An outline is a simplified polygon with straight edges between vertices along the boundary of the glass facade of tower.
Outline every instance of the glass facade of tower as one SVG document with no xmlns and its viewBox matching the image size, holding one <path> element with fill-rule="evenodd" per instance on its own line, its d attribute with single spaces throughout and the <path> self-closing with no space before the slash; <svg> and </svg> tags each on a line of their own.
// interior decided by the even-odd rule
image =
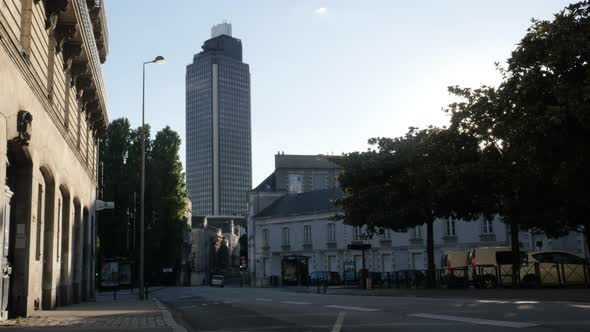
<svg viewBox="0 0 590 332">
<path fill-rule="evenodd" d="M 249 66 L 241 61 L 241 41 L 225 34 L 206 41 L 201 52 L 194 56 L 193 63 L 187 66 L 186 79 L 186 143 L 187 185 L 193 208 L 193 215 L 242 215 L 246 214 L 247 191 L 251 189 L 251 137 L 250 82 Z"/>
</svg>

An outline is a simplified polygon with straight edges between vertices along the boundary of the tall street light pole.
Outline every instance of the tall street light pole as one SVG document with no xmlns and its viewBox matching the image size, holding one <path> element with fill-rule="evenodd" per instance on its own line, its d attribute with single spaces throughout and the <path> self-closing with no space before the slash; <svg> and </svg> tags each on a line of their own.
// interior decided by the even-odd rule
<svg viewBox="0 0 590 332">
<path fill-rule="evenodd" d="M 141 138 L 141 178 L 140 201 L 140 221 L 139 226 L 140 236 L 139 240 L 140 244 L 139 253 L 139 296 L 140 300 L 144 300 L 145 296 L 144 291 L 144 235 L 145 185 L 145 65 L 150 63 L 163 64 L 166 60 L 161 56 L 157 56 L 154 60 L 145 62 L 143 64 L 142 89 L 142 115 Z"/>
</svg>

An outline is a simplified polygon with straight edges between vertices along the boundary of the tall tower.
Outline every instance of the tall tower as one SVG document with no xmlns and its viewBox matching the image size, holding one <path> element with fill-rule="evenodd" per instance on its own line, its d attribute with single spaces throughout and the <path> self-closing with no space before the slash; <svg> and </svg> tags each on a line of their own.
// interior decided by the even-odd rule
<svg viewBox="0 0 590 332">
<path fill-rule="evenodd" d="M 211 28 L 211 39 L 205 41 L 201 52 L 193 56 L 193 62 L 187 66 L 186 77 L 186 145 L 187 183 L 190 199 L 193 205 L 193 215 L 213 216 L 228 215 L 245 215 L 247 208 L 247 193 L 251 188 L 251 114 L 249 65 L 242 62 L 242 41 L 232 37 L 230 23 L 222 23 Z"/>
</svg>

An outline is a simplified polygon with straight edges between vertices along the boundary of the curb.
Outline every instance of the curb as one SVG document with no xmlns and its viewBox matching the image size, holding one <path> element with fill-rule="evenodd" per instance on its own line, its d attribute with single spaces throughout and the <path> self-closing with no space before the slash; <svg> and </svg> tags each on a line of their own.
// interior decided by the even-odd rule
<svg viewBox="0 0 590 332">
<path fill-rule="evenodd" d="M 162 311 L 163 318 L 167 325 L 175 332 L 187 332 L 187 329 L 181 325 L 176 322 L 173 317 L 169 310 L 156 298 L 152 296 L 152 299 L 160 310 Z"/>
</svg>

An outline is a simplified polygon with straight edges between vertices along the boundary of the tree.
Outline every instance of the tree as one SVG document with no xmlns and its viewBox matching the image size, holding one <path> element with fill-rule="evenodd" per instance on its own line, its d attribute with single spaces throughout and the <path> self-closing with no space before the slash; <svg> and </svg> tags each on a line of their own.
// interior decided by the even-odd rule
<svg viewBox="0 0 590 332">
<path fill-rule="evenodd" d="M 185 215 L 188 196 L 186 189 L 182 167 L 179 156 L 179 152 L 181 141 L 179 135 L 168 127 L 166 127 L 157 133 L 155 139 L 152 143 L 147 171 L 149 195 L 147 195 L 149 200 L 153 218 L 148 222 L 149 232 L 147 232 L 146 253 L 151 253 L 152 268 L 158 270 L 163 267 L 174 267 L 175 271 L 180 270 L 183 252 L 184 237 L 187 230 L 187 221 Z"/>
<path fill-rule="evenodd" d="M 185 186 L 181 163 L 179 158 L 180 136 L 168 127 L 158 132 L 154 141 L 150 137 L 150 126 L 145 125 L 146 166 L 145 231 L 146 274 L 153 276 L 158 275 L 163 267 L 173 267 L 179 270 L 181 265 L 187 221 L 184 215 L 188 197 Z M 104 166 L 103 176 L 104 180 L 104 200 L 115 202 L 115 210 L 100 211 L 100 221 L 101 257 L 135 257 L 135 253 L 127 249 L 130 236 L 129 229 L 130 216 L 138 219 L 139 211 L 141 136 L 141 127 L 131 131 L 128 119 L 121 118 L 111 122 L 106 135 L 101 142 L 100 159 Z M 139 238 L 139 228 L 135 227 L 136 237 Z M 137 217 L 131 213 L 137 209 Z M 128 234 L 129 238 L 124 237 Z"/>
<path fill-rule="evenodd" d="M 450 104 L 448 110 L 452 115 L 452 128 L 476 138 L 482 147 L 482 163 L 478 166 L 483 185 L 476 190 L 480 204 L 472 205 L 473 209 L 488 214 L 497 213 L 510 225 L 513 256 L 513 284 L 518 285 L 519 258 L 518 225 L 541 230 L 549 235 L 558 236 L 568 229 L 584 229 L 588 245 L 590 233 L 585 213 L 590 203 L 590 195 L 584 185 L 590 181 L 590 151 L 585 144 L 590 138 L 590 68 L 590 2 L 584 1 L 568 7 L 556 15 L 553 21 L 535 21 L 509 59 L 507 69 L 500 68 L 504 80 L 497 89 L 484 86 L 475 90 L 452 87 L 450 92 L 463 98 L 462 102 Z"/>
<path fill-rule="evenodd" d="M 427 233 L 428 278 L 430 287 L 434 287 L 436 282 L 434 248 L 434 235 L 433 224 L 436 218 L 463 218 L 469 220 L 474 219 L 474 214 L 463 206 L 471 202 L 471 197 L 464 194 L 466 184 L 462 179 L 469 166 L 479 157 L 477 141 L 466 135 L 443 129 L 431 127 L 423 130 L 413 128 L 404 136 L 393 139 L 387 138 L 373 138 L 368 142 L 378 148 L 364 153 L 354 153 L 331 159 L 343 167 L 344 171 L 338 178 L 345 195 L 335 203 L 345 212 L 342 218 L 347 223 L 354 225 L 366 225 L 369 234 L 373 233 L 379 228 L 390 228 L 398 231 L 426 224 Z"/>
<path fill-rule="evenodd" d="M 242 234 L 239 239 L 239 253 L 241 257 L 248 257 L 248 239 L 247 234 Z"/>
<path fill-rule="evenodd" d="M 569 229 L 584 230 L 588 247 L 590 249 L 590 223 L 587 217 L 587 211 L 590 204 L 590 193 L 587 189 L 587 185 L 590 181 L 590 149 L 587 144 L 590 139 L 590 1 L 583 1 L 570 5 L 555 15 L 553 20 L 535 20 L 509 59 L 505 82 L 502 88 L 506 91 L 519 112 L 514 115 L 514 124 L 521 129 L 514 132 L 514 138 L 524 147 L 528 146 L 527 152 L 532 163 L 541 177 L 548 180 L 547 189 L 553 194 L 547 196 L 545 202 L 552 208 L 546 213 L 551 217 L 540 227 L 550 233 L 555 233 L 557 225 L 565 226 Z M 558 235 L 560 230 L 557 226 Z"/>
<path fill-rule="evenodd" d="M 99 156 L 102 167 L 102 200 L 115 202 L 115 209 L 111 210 L 106 210 L 99 212 L 100 224 L 99 230 L 100 246 L 100 250 L 102 257 L 114 257 L 123 256 L 127 255 L 125 243 L 129 240 L 125 238 L 126 231 L 125 227 L 128 222 L 128 211 L 132 206 L 129 199 L 129 188 L 130 184 L 128 175 L 129 169 L 127 163 L 131 142 L 130 137 L 130 125 L 127 119 L 121 118 L 111 122 L 105 136 L 100 143 L 100 147 Z"/>
</svg>

